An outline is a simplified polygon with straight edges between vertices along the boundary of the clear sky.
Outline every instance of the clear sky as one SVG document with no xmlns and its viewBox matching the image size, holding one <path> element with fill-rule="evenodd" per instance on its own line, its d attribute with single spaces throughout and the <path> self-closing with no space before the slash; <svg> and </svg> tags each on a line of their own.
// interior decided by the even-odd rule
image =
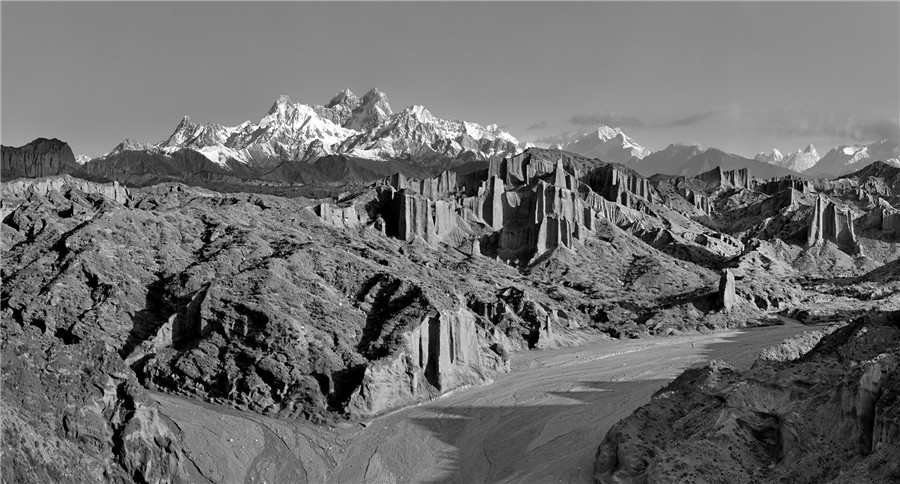
<svg viewBox="0 0 900 484">
<path fill-rule="evenodd" d="M 167 138 L 185 113 L 195 121 L 235 125 L 249 119 L 257 122 L 281 93 L 301 102 L 325 104 L 342 87 L 361 95 L 373 86 L 386 93 L 394 109 L 421 103 L 439 117 L 500 124 L 520 139 L 531 141 L 605 123 L 620 126 L 640 143 L 655 151 L 673 142 L 695 142 L 748 156 L 773 148 L 791 152 L 813 142 L 822 154 L 835 145 L 900 136 L 900 2 L 608 3 L 1 3 L 2 144 L 20 146 L 37 137 L 56 137 L 68 142 L 76 154 L 102 155 L 126 137 L 152 143 Z"/>
</svg>

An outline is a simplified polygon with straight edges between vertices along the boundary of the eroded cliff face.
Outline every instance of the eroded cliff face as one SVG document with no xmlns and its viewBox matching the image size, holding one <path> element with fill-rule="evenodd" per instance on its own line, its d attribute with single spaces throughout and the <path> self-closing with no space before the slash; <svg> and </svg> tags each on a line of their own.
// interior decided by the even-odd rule
<svg viewBox="0 0 900 484">
<path fill-rule="evenodd" d="M 95 193 L 121 204 L 126 204 L 131 198 L 128 189 L 117 182 L 107 183 L 96 183 L 65 175 L 35 180 L 18 180 L 3 184 L 3 198 L 7 200 L 18 198 L 25 198 L 30 192 L 46 197 L 53 191 L 62 192 L 69 189 L 74 189 L 86 193 Z"/>
<path fill-rule="evenodd" d="M 900 237 L 900 210 L 893 208 L 889 202 L 879 198 L 875 206 L 865 217 L 865 223 L 869 226 L 882 232 L 885 236 L 895 238 Z"/>
<path fill-rule="evenodd" d="M 22 177 L 32 178 L 45 177 L 77 172 L 79 168 L 71 148 L 65 143 L 57 139 L 49 139 L 39 138 L 21 147 L 12 147 L 2 146 L 2 176 L 4 181 Z"/>
<path fill-rule="evenodd" d="M 490 333 L 476 325 L 475 315 L 465 308 L 437 311 L 427 314 L 421 322 L 401 334 L 402 343 L 390 356 L 376 361 L 365 369 L 361 384 L 351 397 L 348 407 L 351 414 L 360 417 L 369 417 L 400 406 L 436 397 L 454 389 L 489 382 L 492 375 L 509 370 L 508 345 L 507 339 L 499 332 Z"/>
<path fill-rule="evenodd" d="M 723 188 L 748 189 L 753 189 L 756 183 L 749 171 L 745 168 L 734 170 L 722 170 L 719 166 L 707 172 L 699 174 L 696 178 L 712 185 Z"/>
<path fill-rule="evenodd" d="M 824 195 L 819 195 L 816 200 L 811 217 L 807 238 L 807 245 L 812 246 L 822 243 L 827 240 L 833 241 L 841 248 L 852 253 L 858 253 L 860 249 L 854 228 L 854 221 L 852 212 L 845 208 L 840 208 Z"/>
</svg>

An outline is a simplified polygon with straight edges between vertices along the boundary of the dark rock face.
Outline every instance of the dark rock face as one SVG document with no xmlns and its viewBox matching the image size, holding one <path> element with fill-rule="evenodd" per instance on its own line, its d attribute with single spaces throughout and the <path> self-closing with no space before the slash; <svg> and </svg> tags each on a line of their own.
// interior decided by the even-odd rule
<svg viewBox="0 0 900 484">
<path fill-rule="evenodd" d="M 184 457 L 177 429 L 172 427 L 160 416 L 129 368 L 113 349 L 96 340 L 83 340 L 63 328 L 56 331 L 57 337 L 43 333 L 36 327 L 4 324 L 2 345 L 3 439 L 2 475 L 5 482 L 41 483 L 48 482 L 168 482 L 184 478 Z"/>
<path fill-rule="evenodd" d="M 69 174 L 77 172 L 79 167 L 71 149 L 67 144 L 57 139 L 49 139 L 39 138 L 21 147 L 12 147 L 2 146 L 2 176 L 5 181 L 23 177 L 32 178 Z"/>
<path fill-rule="evenodd" d="M 900 348 L 900 313 L 885 313 L 868 316 L 823 337 L 811 352 L 797 359 L 759 359 L 752 369 L 744 372 L 717 365 L 690 370 L 655 394 L 651 402 L 611 428 L 598 451 L 595 472 L 597 482 L 670 482 L 698 479 L 734 482 L 823 482 L 832 480 L 893 482 L 900 478 Z"/>
</svg>

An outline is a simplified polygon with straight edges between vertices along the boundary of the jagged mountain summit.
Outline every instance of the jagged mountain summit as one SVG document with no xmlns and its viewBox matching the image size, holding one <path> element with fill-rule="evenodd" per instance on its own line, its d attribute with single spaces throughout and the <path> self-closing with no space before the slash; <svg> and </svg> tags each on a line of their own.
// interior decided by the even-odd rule
<svg viewBox="0 0 900 484">
<path fill-rule="evenodd" d="M 760 161 L 791 170 L 799 173 L 807 170 L 816 164 L 820 158 L 818 153 L 813 145 L 809 144 L 804 149 L 800 149 L 787 155 L 784 155 L 776 149 L 769 153 L 761 152 L 754 157 L 755 160 Z"/>
<path fill-rule="evenodd" d="M 422 106 L 412 106 L 395 113 L 390 106 L 387 95 L 373 88 L 360 99 L 349 90 L 340 91 L 325 105 L 313 105 L 294 102 L 287 96 L 280 96 L 258 123 L 247 121 L 233 128 L 213 123 L 203 125 L 195 123 L 185 116 L 168 139 L 152 146 L 167 154 L 182 149 L 191 149 L 202 154 L 212 162 L 226 168 L 239 164 L 254 167 L 276 167 L 286 160 L 312 162 L 327 155 L 343 155 L 371 160 L 414 159 L 418 161 L 443 159 L 482 160 L 515 152 L 519 144 L 517 139 L 493 125 L 484 126 L 464 121 L 439 119 Z"/>
<path fill-rule="evenodd" d="M 570 152 L 591 158 L 597 158 L 608 162 L 623 163 L 633 163 L 651 154 L 649 150 L 640 145 L 618 128 L 601 125 L 595 130 L 575 136 L 570 140 L 555 144 L 554 148 Z"/>
<path fill-rule="evenodd" d="M 777 164 L 781 163 L 784 159 L 783 154 L 777 149 L 773 149 L 770 153 L 762 152 L 758 153 L 754 158 L 755 160 L 764 162 L 772 164 Z"/>
<path fill-rule="evenodd" d="M 866 145 L 859 144 L 851 146 L 847 145 L 835 147 L 828 152 L 814 165 L 808 169 L 807 173 L 817 176 L 823 176 L 830 175 L 835 176 L 842 175 L 859 170 L 876 161 L 882 161 L 893 166 L 900 166 L 900 143 L 896 140 L 883 140 Z"/>
</svg>

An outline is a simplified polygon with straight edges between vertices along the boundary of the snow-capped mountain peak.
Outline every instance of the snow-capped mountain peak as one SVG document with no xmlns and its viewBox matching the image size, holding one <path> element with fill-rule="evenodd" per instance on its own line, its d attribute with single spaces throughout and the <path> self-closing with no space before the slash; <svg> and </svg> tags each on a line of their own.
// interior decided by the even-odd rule
<svg viewBox="0 0 900 484">
<path fill-rule="evenodd" d="M 754 158 L 755 160 L 764 162 L 772 164 L 777 164 L 783 160 L 784 158 L 783 154 L 777 149 L 773 149 L 770 153 L 761 152 L 757 154 Z"/>
<path fill-rule="evenodd" d="M 374 128 L 385 122 L 393 112 L 392 111 L 386 95 L 376 89 L 373 88 L 363 96 L 359 103 L 353 110 L 349 118 L 343 125 L 347 128 L 360 131 Z"/>
<path fill-rule="evenodd" d="M 649 150 L 641 146 L 628 136 L 620 129 L 604 125 L 600 125 L 595 131 L 590 131 L 563 142 L 555 145 L 557 148 L 585 156 L 612 162 L 623 163 L 633 162 L 641 159 L 650 154 Z"/>
<path fill-rule="evenodd" d="M 353 92 L 348 89 L 344 89 L 336 94 L 325 106 L 327 108 L 333 108 L 339 105 L 348 107 L 352 110 L 360 104 L 360 100 Z"/>
<path fill-rule="evenodd" d="M 597 128 L 597 136 L 599 140 L 604 141 L 610 140 L 619 136 L 621 136 L 624 140 L 625 136 L 624 133 L 618 128 L 613 128 L 605 125 L 601 125 L 601 126 Z"/>
<path fill-rule="evenodd" d="M 82 154 L 77 156 L 76 156 L 75 160 L 78 165 L 83 165 L 92 159 L 90 158 L 92 157 Z"/>
<path fill-rule="evenodd" d="M 113 155 L 125 151 L 136 151 L 149 150 L 154 148 L 154 145 L 147 143 L 141 143 L 131 138 L 127 138 L 114 147 L 111 151 L 103 156 Z M 189 122 L 190 120 L 185 117 Z M 181 127 L 180 123 L 179 127 Z"/>
<path fill-rule="evenodd" d="M 900 165 L 898 158 L 900 154 L 900 143 L 895 140 L 884 140 L 866 145 L 858 144 L 853 146 L 845 145 L 836 147 L 830 150 L 815 164 L 807 170 L 811 174 L 841 175 L 848 172 L 857 170 L 875 161 L 882 161 L 895 166 Z"/>
<path fill-rule="evenodd" d="M 811 143 L 804 148 L 796 150 L 784 156 L 778 149 L 773 149 L 771 153 L 761 152 L 754 157 L 755 160 L 765 162 L 777 166 L 798 172 L 802 172 L 810 168 L 818 162 L 819 156 L 814 146 Z"/>
</svg>

